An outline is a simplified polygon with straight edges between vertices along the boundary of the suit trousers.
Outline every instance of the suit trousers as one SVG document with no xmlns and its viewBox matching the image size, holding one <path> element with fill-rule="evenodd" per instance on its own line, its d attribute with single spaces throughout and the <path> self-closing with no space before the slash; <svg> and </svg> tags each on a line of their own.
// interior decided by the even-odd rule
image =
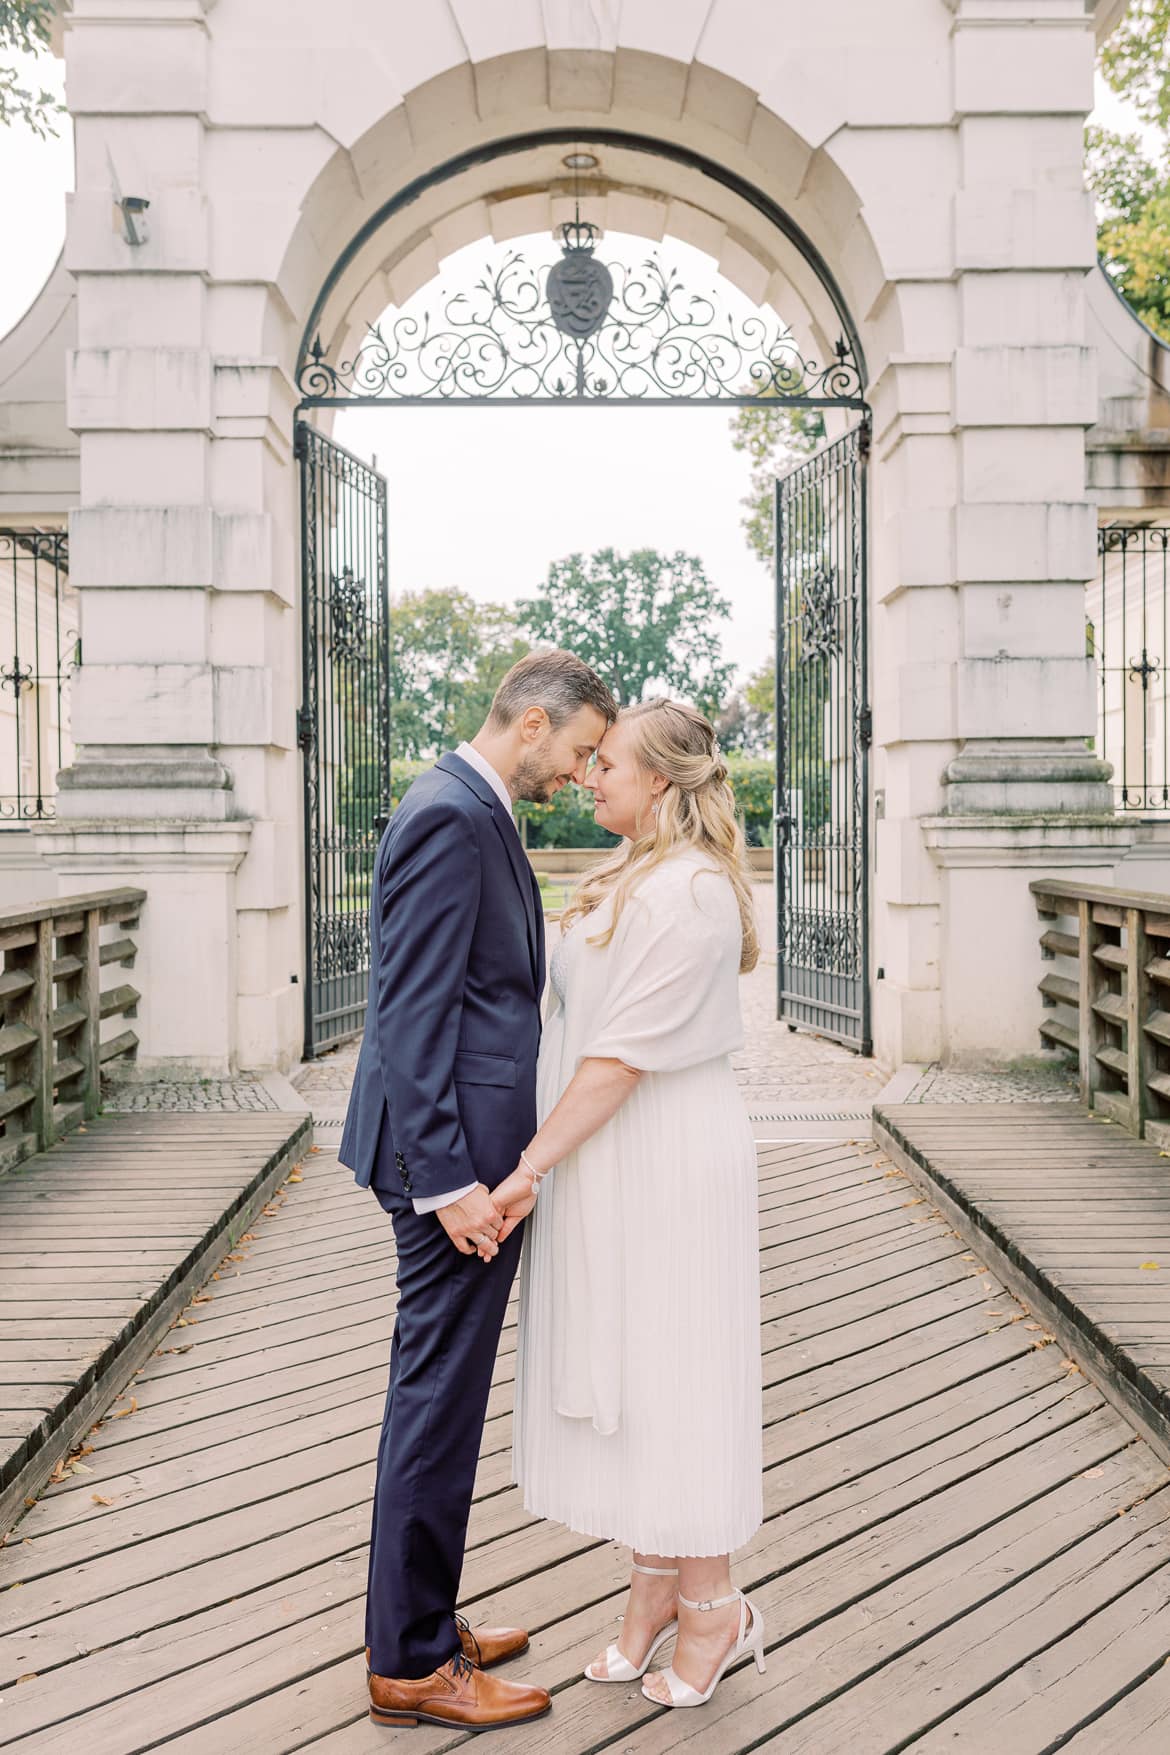
<svg viewBox="0 0 1170 1755">
<path fill-rule="evenodd" d="M 366 1638 L 375 1675 L 416 1680 L 430 1674 L 454 1656 L 460 1642 L 454 1616 L 462 1569 L 468 1520 L 495 1355 L 520 1256 L 523 1226 L 517 1228 L 490 1262 L 458 1252 L 435 1213 L 419 1215 L 399 1194 L 374 1186 L 379 1202 L 391 1215 L 397 1243 L 398 1304 L 391 1352 L 389 1385 L 377 1460 L 366 1605 Z"/>
</svg>

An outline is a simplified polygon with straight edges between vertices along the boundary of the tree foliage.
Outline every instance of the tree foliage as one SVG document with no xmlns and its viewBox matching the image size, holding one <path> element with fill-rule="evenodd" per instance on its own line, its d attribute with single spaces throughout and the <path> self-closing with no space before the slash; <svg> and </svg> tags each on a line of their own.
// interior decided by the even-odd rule
<svg viewBox="0 0 1170 1755">
<path fill-rule="evenodd" d="M 1152 160 L 1138 138 L 1090 126 L 1086 136 L 1088 181 L 1097 201 L 1099 251 L 1109 274 L 1130 305 L 1155 332 L 1170 341 L 1170 0 L 1134 0 L 1101 54 L 1101 71 L 1110 89 L 1128 101 L 1141 120 L 1154 130 L 1160 143 Z"/>
<path fill-rule="evenodd" d="M 737 409 L 731 420 L 732 447 L 748 457 L 750 468 L 750 490 L 741 502 L 746 512 L 741 521 L 749 546 L 769 569 L 773 560 L 773 500 L 775 479 L 801 457 L 811 454 L 825 436 L 823 418 L 819 410 L 757 404 Z"/>
<path fill-rule="evenodd" d="M 534 643 L 567 647 L 593 666 L 611 686 L 621 706 L 638 702 L 655 688 L 678 694 L 713 717 L 718 714 L 731 683 L 734 667 L 724 661 L 718 624 L 728 619 L 732 608 L 708 578 L 698 557 L 679 552 L 668 556 L 647 548 L 623 554 L 606 547 L 587 558 L 577 553 L 551 565 L 542 595 L 517 605 L 517 620 Z"/>
<path fill-rule="evenodd" d="M 390 681 L 394 756 L 429 757 L 475 734 L 485 718 L 496 686 L 510 666 L 529 649 L 510 611 L 498 604 L 479 604 L 462 590 L 452 588 L 403 593 L 390 607 Z"/>
<path fill-rule="evenodd" d="M 53 119 L 61 113 L 62 106 L 51 92 L 43 88 L 38 91 L 25 83 L 18 68 L 10 64 L 10 57 L 37 55 L 49 47 L 54 11 L 52 0 L 0 0 L 0 125 L 22 122 L 41 138 L 56 132 Z"/>
<path fill-rule="evenodd" d="M 1139 118 L 1165 132 L 1170 131 L 1170 0 L 1133 0 L 1104 47 L 1101 57 L 1101 72 L 1109 88 L 1130 102 Z"/>
</svg>

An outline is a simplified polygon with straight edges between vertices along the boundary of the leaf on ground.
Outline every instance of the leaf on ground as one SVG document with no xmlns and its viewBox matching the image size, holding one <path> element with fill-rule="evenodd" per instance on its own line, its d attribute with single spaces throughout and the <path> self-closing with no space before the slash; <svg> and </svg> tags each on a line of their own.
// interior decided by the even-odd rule
<svg viewBox="0 0 1170 1755">
<path fill-rule="evenodd" d="M 229 1261 L 234 1261 L 238 1262 L 246 1260 L 248 1252 L 241 1252 L 231 1253 L 225 1258 Z"/>
<path fill-rule="evenodd" d="M 288 1176 L 287 1181 L 289 1183 L 299 1183 L 303 1181 L 303 1179 L 299 1171 L 294 1171 Z"/>
<path fill-rule="evenodd" d="M 1147 1261 L 1140 1264 L 1141 1271 L 1155 1271 L 1159 1269 L 1160 1265 L 1157 1261 Z"/>
<path fill-rule="evenodd" d="M 1082 1478 L 1097 1478 L 1103 1476 L 1105 1471 L 1102 1467 L 1096 1466 L 1082 1471 Z"/>
<path fill-rule="evenodd" d="M 1080 1369 L 1079 1365 L 1072 1359 L 1066 1358 L 1061 1361 L 1061 1368 L 1070 1374 L 1079 1373 Z"/>
<path fill-rule="evenodd" d="M 94 1503 L 105 1506 L 112 1506 L 115 1502 L 113 1498 L 99 1494 L 95 1492 L 91 1496 Z"/>
<path fill-rule="evenodd" d="M 211 1294 L 202 1294 L 196 1296 L 191 1300 L 192 1304 L 203 1304 L 213 1301 Z"/>
<path fill-rule="evenodd" d="M 902 1203 L 903 1207 L 911 1207 L 919 1204 L 923 1204 L 925 1197 L 919 1196 Z"/>
<path fill-rule="evenodd" d="M 37 1503 L 36 1497 L 26 1496 L 24 1500 L 24 1504 L 26 1508 L 33 1508 Z"/>
<path fill-rule="evenodd" d="M 992 1282 L 984 1280 L 983 1283 L 983 1289 L 987 1292 L 991 1292 L 995 1289 Z"/>
<path fill-rule="evenodd" d="M 1035 1322 L 1027 1322 L 1024 1326 L 1030 1330 L 1040 1331 L 1041 1325 Z"/>
<path fill-rule="evenodd" d="M 250 1232 L 243 1234 L 240 1240 L 242 1242 L 249 1242 L 255 1240 L 255 1234 Z"/>
<path fill-rule="evenodd" d="M 92 1472 L 90 1466 L 83 1463 L 79 1460 L 74 1458 L 69 1465 L 71 1472 Z"/>
<path fill-rule="evenodd" d="M 136 1397 L 131 1396 L 127 1407 L 114 1410 L 112 1417 L 117 1418 L 125 1417 L 137 1411 L 138 1405 Z"/>
<path fill-rule="evenodd" d="M 20 1675 L 16 1679 L 17 1685 L 37 1679 L 37 1672 L 31 1672 Z M 84 1131 L 82 1128 L 77 1131 Z"/>
<path fill-rule="evenodd" d="M 184 1354 L 192 1349 L 194 1343 L 186 1343 L 171 1350 L 177 1354 Z"/>
</svg>

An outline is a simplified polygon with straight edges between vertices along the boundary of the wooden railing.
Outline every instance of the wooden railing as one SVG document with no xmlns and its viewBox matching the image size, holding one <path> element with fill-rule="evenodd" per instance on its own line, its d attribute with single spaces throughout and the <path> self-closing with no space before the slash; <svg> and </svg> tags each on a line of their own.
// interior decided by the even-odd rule
<svg viewBox="0 0 1170 1755">
<path fill-rule="evenodd" d="M 141 889 L 123 888 L 53 900 L 36 906 L 0 912 L 0 1174 L 14 1167 L 99 1111 L 101 1068 L 113 1059 L 136 1054 L 139 1038 L 131 1027 L 102 1038 L 102 1024 L 108 1019 L 134 1017 L 140 992 L 127 982 L 102 988 L 103 968 L 132 968 L 138 950 L 130 932 L 136 926 L 147 893 Z"/>
<path fill-rule="evenodd" d="M 1161 1146 L 1170 1145 L 1170 896 L 1046 878 L 1030 884 L 1042 920 L 1041 947 L 1048 966 L 1039 985 L 1046 1010 L 1039 1030 L 1045 1045 L 1068 1050 L 1078 1061 L 1082 1101 L 1137 1136 L 1143 1135 Z"/>
</svg>

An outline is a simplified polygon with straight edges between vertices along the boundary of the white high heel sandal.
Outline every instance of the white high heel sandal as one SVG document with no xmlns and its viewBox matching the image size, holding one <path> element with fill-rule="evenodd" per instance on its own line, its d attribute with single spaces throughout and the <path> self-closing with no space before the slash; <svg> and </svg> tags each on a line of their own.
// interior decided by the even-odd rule
<svg viewBox="0 0 1170 1755">
<path fill-rule="evenodd" d="M 628 1683 L 644 1676 L 657 1652 L 678 1631 L 677 1619 L 673 1619 L 655 1635 L 640 1667 L 635 1667 L 616 1644 L 609 1644 L 603 1660 L 595 1660 L 583 1671 L 584 1679 L 600 1683 Z M 678 1577 L 677 1569 L 647 1567 L 634 1562 L 633 1571 L 647 1576 L 664 1577 Z M 600 1661 L 606 1665 L 606 1674 L 597 1674 L 594 1665 Z"/>
<path fill-rule="evenodd" d="M 729 1668 L 750 1651 L 761 1675 L 765 1672 L 764 1641 L 764 1625 L 761 1613 L 738 1588 L 729 1595 L 713 1600 L 694 1602 L 679 1595 L 679 1602 L 689 1608 L 702 1611 L 715 1610 L 738 1601 L 740 1605 L 740 1619 L 737 1640 L 724 1657 L 706 1691 L 701 1693 L 678 1676 L 672 1666 L 662 1672 L 671 1696 L 670 1706 L 677 1708 L 701 1706 L 710 1700 L 718 1684 Z M 663 1705 L 646 1687 L 643 1682 L 642 1694 L 654 1704 Z"/>
</svg>

